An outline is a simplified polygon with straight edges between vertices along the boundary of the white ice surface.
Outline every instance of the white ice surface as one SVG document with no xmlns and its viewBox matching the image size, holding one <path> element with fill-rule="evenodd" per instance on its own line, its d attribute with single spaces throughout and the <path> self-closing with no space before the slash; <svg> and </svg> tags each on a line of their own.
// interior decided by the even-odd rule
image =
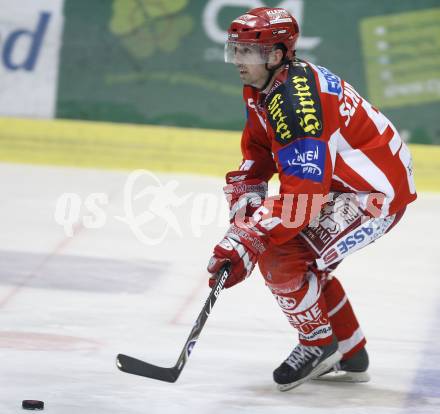
<svg viewBox="0 0 440 414">
<path fill-rule="evenodd" d="M 172 209 L 182 234 L 170 229 L 163 243 L 153 246 L 139 242 L 126 224 L 113 217 L 124 215 L 123 190 L 128 173 L 4 164 L 0 165 L 0 414 L 21 413 L 22 399 L 40 399 L 46 402 L 45 412 L 60 414 L 203 413 L 300 414 L 333 413 L 440 413 L 440 303 L 439 195 L 422 194 L 395 229 L 374 244 L 346 259 L 337 272 L 348 293 L 368 340 L 372 381 L 367 384 L 343 384 L 309 383 L 287 393 L 276 391 L 271 372 L 289 353 L 296 342 L 296 335 L 266 288 L 258 271 L 244 283 L 222 293 L 180 378 L 174 385 L 118 372 L 115 365 L 115 355 L 121 352 L 161 365 L 173 365 L 209 291 L 204 270 L 212 248 L 225 231 L 226 215 L 221 198 L 222 179 L 158 174 L 163 185 L 176 179 L 179 184 L 175 192 L 180 197 L 190 194 L 180 208 Z M 83 198 L 92 193 L 100 192 L 109 194 L 109 203 L 105 208 L 107 222 L 101 229 L 89 229 L 79 225 L 73 237 L 66 237 L 63 228 L 54 221 L 56 200 L 63 192 L 76 192 Z M 157 218 L 141 227 L 148 237 L 159 237 L 164 228 L 164 220 Z M 206 225 L 199 225 L 200 214 L 197 210 L 208 202 L 211 210 L 202 217 Z M 148 199 L 135 200 L 137 214 L 148 207 Z"/>
</svg>

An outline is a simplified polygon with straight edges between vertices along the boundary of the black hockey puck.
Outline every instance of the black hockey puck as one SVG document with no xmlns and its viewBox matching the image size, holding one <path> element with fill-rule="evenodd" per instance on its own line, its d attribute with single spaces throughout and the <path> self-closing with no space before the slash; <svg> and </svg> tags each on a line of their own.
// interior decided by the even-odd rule
<svg viewBox="0 0 440 414">
<path fill-rule="evenodd" d="M 22 408 L 28 410 L 43 410 L 44 408 L 44 403 L 43 401 L 35 400 L 23 400 L 22 403 Z"/>
</svg>

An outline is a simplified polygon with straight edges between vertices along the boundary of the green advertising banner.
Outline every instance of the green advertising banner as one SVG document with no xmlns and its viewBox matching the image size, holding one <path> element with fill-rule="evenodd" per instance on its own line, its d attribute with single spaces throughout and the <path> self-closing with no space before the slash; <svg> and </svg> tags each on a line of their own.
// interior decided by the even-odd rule
<svg viewBox="0 0 440 414">
<path fill-rule="evenodd" d="M 440 106 L 440 11 L 438 0 L 390 0 L 376 1 L 354 0 L 286 0 L 282 1 L 258 0 L 65 0 L 65 24 L 58 89 L 57 117 L 64 118 L 237 130 L 244 125 L 244 104 L 241 97 L 241 85 L 234 65 L 223 63 L 223 47 L 227 26 L 231 20 L 251 8 L 260 6 L 283 7 L 292 12 L 300 22 L 301 34 L 297 56 L 327 67 L 348 81 L 392 120 L 405 138 L 411 142 L 440 144 L 440 128 L 436 125 Z"/>
<path fill-rule="evenodd" d="M 362 37 L 365 55 L 368 92 L 370 99 L 382 108 L 388 107 L 392 108 L 429 103 L 440 101 L 440 8 L 437 8 L 363 19 L 361 23 Z"/>
</svg>

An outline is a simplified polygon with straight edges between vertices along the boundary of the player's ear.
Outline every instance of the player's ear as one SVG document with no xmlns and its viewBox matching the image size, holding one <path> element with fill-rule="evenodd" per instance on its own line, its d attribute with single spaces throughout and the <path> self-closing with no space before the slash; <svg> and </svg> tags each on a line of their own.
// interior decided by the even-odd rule
<svg viewBox="0 0 440 414">
<path fill-rule="evenodd" d="M 274 48 L 269 54 L 268 61 L 268 65 L 271 66 L 278 66 L 282 61 L 284 56 L 284 52 L 279 48 Z"/>
</svg>

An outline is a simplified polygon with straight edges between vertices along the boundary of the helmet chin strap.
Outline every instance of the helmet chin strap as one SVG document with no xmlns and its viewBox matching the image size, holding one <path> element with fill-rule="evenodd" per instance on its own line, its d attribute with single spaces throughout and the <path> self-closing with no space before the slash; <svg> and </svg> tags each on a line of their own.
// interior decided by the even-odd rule
<svg viewBox="0 0 440 414">
<path fill-rule="evenodd" d="M 273 77 L 276 70 L 279 66 L 275 68 L 269 68 L 267 63 L 266 62 L 265 67 L 268 72 L 268 75 L 266 80 L 264 84 L 261 88 L 257 88 L 260 92 L 265 90 L 271 81 Z"/>
<path fill-rule="evenodd" d="M 267 62 L 265 65 L 265 67 L 268 72 L 268 76 L 265 83 L 264 84 L 261 88 L 256 88 L 260 91 L 264 91 L 267 88 L 273 77 L 276 71 L 277 70 L 284 65 L 290 61 L 286 58 L 285 53 L 283 57 L 283 58 L 279 64 L 271 68 L 270 69 Z"/>
</svg>

